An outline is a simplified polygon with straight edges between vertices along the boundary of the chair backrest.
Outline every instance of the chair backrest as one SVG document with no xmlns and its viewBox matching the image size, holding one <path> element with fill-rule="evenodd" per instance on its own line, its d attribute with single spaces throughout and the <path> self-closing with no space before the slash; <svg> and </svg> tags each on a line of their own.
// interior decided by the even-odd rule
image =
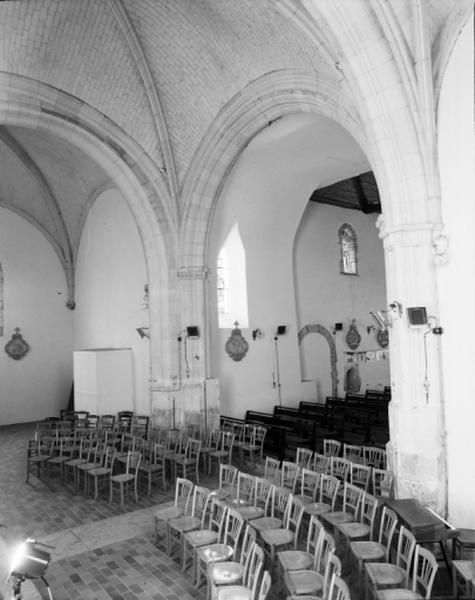
<svg viewBox="0 0 475 600">
<path fill-rule="evenodd" d="M 236 480 L 238 473 L 238 469 L 234 466 L 227 463 L 220 463 L 219 468 L 219 489 L 231 489 L 235 486 Z"/>
<path fill-rule="evenodd" d="M 255 440 L 257 449 L 262 453 L 265 439 L 267 433 L 267 429 L 266 427 L 262 425 L 258 425 L 256 428 Z"/>
<path fill-rule="evenodd" d="M 362 498 L 361 502 L 360 519 L 362 523 L 368 526 L 370 531 L 369 535 L 369 539 L 372 540 L 374 535 L 374 528 L 378 507 L 378 502 L 376 498 L 370 494 L 364 492 Z"/>
<path fill-rule="evenodd" d="M 317 472 L 322 473 L 330 474 L 331 466 L 331 456 L 319 453 L 314 451 L 313 462 L 313 470 Z"/>
<path fill-rule="evenodd" d="M 295 462 L 302 468 L 310 468 L 313 457 L 313 451 L 307 448 L 302 447 L 298 447 L 296 453 L 296 457 Z"/>
<path fill-rule="evenodd" d="M 227 516 L 228 508 L 225 504 L 213 496 L 211 499 L 211 507 L 210 507 L 208 523 L 204 528 L 209 529 L 218 533 L 218 541 L 223 541 L 225 521 Z M 206 520 L 206 512 L 203 519 Z"/>
<path fill-rule="evenodd" d="M 341 448 L 341 442 L 333 439 L 324 438 L 323 443 L 323 454 L 329 456 L 339 456 Z"/>
<path fill-rule="evenodd" d="M 413 567 L 412 586 L 412 590 L 421 594 L 423 598 L 430 599 L 433 584 L 438 567 L 437 560 L 431 551 L 417 544 L 416 545 L 414 555 Z"/>
<path fill-rule="evenodd" d="M 391 498 L 393 494 L 393 485 L 394 477 L 393 472 L 388 470 L 382 469 L 372 468 L 372 492 L 375 496 L 379 496 L 387 498 Z"/>
<path fill-rule="evenodd" d="M 285 528 L 290 530 L 294 532 L 294 543 L 295 549 L 297 545 L 298 536 L 304 512 L 305 505 L 303 503 L 298 497 L 291 494 L 288 500 L 288 504 L 286 512 L 283 523 Z"/>
<path fill-rule="evenodd" d="M 295 489 L 296 483 L 300 473 L 300 466 L 296 463 L 292 461 L 283 461 L 281 469 L 281 486 L 286 487 L 293 492 Z"/>
<path fill-rule="evenodd" d="M 137 476 L 142 456 L 141 452 L 132 451 L 128 451 L 127 455 L 126 472 L 130 473 L 134 472 Z"/>
<path fill-rule="evenodd" d="M 302 468 L 301 475 L 299 495 L 310 501 L 315 501 L 319 488 L 320 479 L 322 474 L 306 468 Z"/>
<path fill-rule="evenodd" d="M 352 462 L 357 462 L 362 459 L 362 455 L 363 449 L 361 445 L 357 445 L 344 443 L 343 446 L 343 457 Z"/>
<path fill-rule="evenodd" d="M 324 576 L 323 588 L 324 592 L 323 597 L 327 600 L 332 597 L 332 589 L 334 589 L 334 582 L 335 578 L 340 577 L 342 569 L 341 562 L 334 552 L 333 552 L 328 555 L 327 563 L 325 567 Z M 348 600 L 351 598 L 348 595 Z"/>
<path fill-rule="evenodd" d="M 389 562 L 392 541 L 398 521 L 398 516 L 394 511 L 385 506 L 384 506 L 382 512 L 378 540 L 379 543 L 386 548 L 385 557 L 385 561 Z"/>
<path fill-rule="evenodd" d="M 330 473 L 344 482 L 349 480 L 351 468 L 351 462 L 345 458 L 338 457 L 332 455 L 330 465 Z"/>
<path fill-rule="evenodd" d="M 328 595 L 328 600 L 351 600 L 351 598 L 348 586 L 344 580 L 338 575 L 334 574 L 331 581 L 330 585 L 330 589 Z"/>
<path fill-rule="evenodd" d="M 224 543 L 229 546 L 234 547 L 238 544 L 244 524 L 244 520 L 242 515 L 237 511 L 232 509 L 228 509 L 226 517 L 223 538 Z"/>
<path fill-rule="evenodd" d="M 255 446 L 256 440 L 256 425 L 252 424 L 246 424 L 244 428 L 243 437 L 243 443 L 250 446 Z"/>
<path fill-rule="evenodd" d="M 248 504 L 255 504 L 256 477 L 247 473 L 241 471 L 238 473 L 237 484 L 237 499 L 242 500 Z"/>
<path fill-rule="evenodd" d="M 107 415 L 102 415 L 100 418 L 100 424 L 101 428 L 108 430 L 110 430 L 114 429 L 115 425 L 116 418 L 115 415 L 111 415 L 105 414 Z"/>
<path fill-rule="evenodd" d="M 192 499 L 191 506 L 191 516 L 193 516 L 201 519 L 206 509 L 209 493 L 209 489 L 201 486 L 196 485 L 193 489 Z"/>
<path fill-rule="evenodd" d="M 271 502 L 270 511 L 270 516 L 279 518 L 284 519 L 286 511 L 288 507 L 288 503 L 291 493 L 289 489 L 281 486 L 277 486 L 273 485 L 271 489 Z"/>
<path fill-rule="evenodd" d="M 322 473 L 320 481 L 319 501 L 325 503 L 330 504 L 332 510 L 336 509 L 335 508 L 338 493 L 341 483 L 339 479 L 333 476 L 328 474 Z"/>
<path fill-rule="evenodd" d="M 174 503 L 175 507 L 179 507 L 183 509 L 186 514 L 190 501 L 193 488 L 193 482 L 187 479 L 177 477 L 176 479 Z"/>
<path fill-rule="evenodd" d="M 257 599 L 258 600 L 265 600 L 267 597 L 270 590 L 271 584 L 271 577 L 269 571 L 265 571 L 262 577 L 259 592 Z"/>
<path fill-rule="evenodd" d="M 372 467 L 363 464 L 355 463 L 351 463 L 350 476 L 350 483 L 359 487 L 360 487 L 366 491 L 368 491 L 370 479 L 371 477 Z"/>
<path fill-rule="evenodd" d="M 411 568 L 416 542 L 414 535 L 406 528 L 402 525 L 401 525 L 397 544 L 396 565 L 402 568 L 406 574 L 405 582 L 404 583 L 406 588 L 409 582 L 410 568 Z"/>
<path fill-rule="evenodd" d="M 244 565 L 246 561 L 252 546 L 252 544 L 256 542 L 256 538 L 257 536 L 256 531 L 251 525 L 247 524 L 245 527 L 245 529 L 241 545 L 239 557 L 239 561 L 241 565 Z"/>
<path fill-rule="evenodd" d="M 364 463 L 375 468 L 380 469 L 386 469 L 386 451 L 382 448 L 374 446 L 363 446 L 363 455 Z"/>
<path fill-rule="evenodd" d="M 264 561 L 264 552 L 262 548 L 258 543 L 254 542 L 251 547 L 245 566 L 243 578 L 243 582 L 244 586 L 252 590 L 251 598 L 255 598 L 255 593 L 257 589 L 257 584 Z"/>
<path fill-rule="evenodd" d="M 364 493 L 362 489 L 347 482 L 346 481 L 344 485 L 343 500 L 343 504 L 342 508 L 343 512 L 349 513 L 353 516 L 353 520 L 357 521 L 361 507 L 362 498 Z"/>
<path fill-rule="evenodd" d="M 265 460 L 264 477 L 273 483 L 279 483 L 281 478 L 280 471 L 280 461 L 271 457 L 267 456 Z"/>
<path fill-rule="evenodd" d="M 311 515 L 309 523 L 306 544 L 306 552 L 314 556 L 318 551 L 323 539 L 323 535 L 325 531 L 323 524 L 316 515 Z"/>
<path fill-rule="evenodd" d="M 265 514 L 268 514 L 269 506 L 271 501 L 272 487 L 273 484 L 267 479 L 263 477 L 256 477 L 255 492 L 255 505 L 265 509 Z"/>
<path fill-rule="evenodd" d="M 200 452 L 202 444 L 201 440 L 197 439 L 189 438 L 187 441 L 186 449 L 185 453 L 185 457 L 195 460 L 199 459 Z"/>
<path fill-rule="evenodd" d="M 321 542 L 317 551 L 314 555 L 314 569 L 322 575 L 324 575 L 330 555 L 334 554 L 336 550 L 336 545 L 334 537 L 328 532 L 325 530 L 322 536 Z"/>
</svg>

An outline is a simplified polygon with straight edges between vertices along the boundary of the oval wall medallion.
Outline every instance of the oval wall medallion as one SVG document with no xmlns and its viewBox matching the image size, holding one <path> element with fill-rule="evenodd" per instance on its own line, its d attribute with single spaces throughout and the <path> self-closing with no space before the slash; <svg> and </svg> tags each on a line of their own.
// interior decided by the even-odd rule
<svg viewBox="0 0 475 600">
<path fill-rule="evenodd" d="M 361 341 L 361 336 L 356 328 L 355 319 L 353 319 L 349 327 L 349 329 L 345 339 L 346 343 L 350 348 L 351 350 L 355 350 L 359 345 Z"/>
<path fill-rule="evenodd" d="M 376 335 L 376 337 L 377 341 L 380 346 L 380 347 L 384 349 L 388 347 L 389 343 L 389 339 L 388 330 L 379 329 Z"/>
<path fill-rule="evenodd" d="M 23 339 L 20 333 L 20 329 L 17 327 L 9 342 L 5 345 L 5 351 L 8 355 L 10 357 L 15 360 L 19 360 L 27 354 L 29 350 L 29 346 L 27 342 Z"/>
<path fill-rule="evenodd" d="M 246 354 L 249 348 L 249 344 L 242 335 L 241 331 L 238 327 L 239 323 L 237 321 L 234 323 L 235 327 L 231 332 L 231 334 L 225 345 L 225 350 L 232 360 L 236 361 L 240 361 Z"/>
</svg>

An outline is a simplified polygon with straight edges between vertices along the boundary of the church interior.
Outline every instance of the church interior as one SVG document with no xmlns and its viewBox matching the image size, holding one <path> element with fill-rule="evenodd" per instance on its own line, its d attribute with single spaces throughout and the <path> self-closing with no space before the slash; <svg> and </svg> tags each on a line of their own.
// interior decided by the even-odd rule
<svg viewBox="0 0 475 600">
<path fill-rule="evenodd" d="M 0 353 L 0 598 L 84 599 L 324 600 L 475 597 L 475 475 L 469 466 L 474 457 L 475 338 L 474 135 L 473 0 L 0 0 L 0 334 L 4 351 Z M 385 589 L 378 567 L 399 561 L 405 535 L 413 552 Z M 219 581 L 221 560 L 240 572 L 234 581 Z M 14 548 L 27 539 L 21 566 L 12 567 Z M 365 543 L 380 554 L 359 558 Z"/>
</svg>

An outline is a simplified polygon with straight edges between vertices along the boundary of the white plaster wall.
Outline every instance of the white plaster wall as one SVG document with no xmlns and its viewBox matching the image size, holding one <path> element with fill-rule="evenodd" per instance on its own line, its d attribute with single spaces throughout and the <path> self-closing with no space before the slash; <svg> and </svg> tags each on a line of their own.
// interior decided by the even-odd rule
<svg viewBox="0 0 475 600">
<path fill-rule="evenodd" d="M 343 323 L 343 329 L 333 335 L 336 347 L 339 384 L 338 388 L 339 394 L 344 394 L 345 352 L 351 351 L 344 340 L 353 318 L 362 340 L 356 351 L 368 351 L 381 350 L 373 328 L 368 334 L 367 327 L 373 324 L 368 312 L 386 308 L 385 273 L 383 246 L 375 225 L 377 214 L 366 215 L 361 212 L 310 202 L 305 210 L 295 244 L 295 283 L 300 327 L 311 324 L 320 324 L 333 333 L 335 323 Z M 330 355 L 328 342 L 320 334 L 308 334 L 301 344 L 302 366 L 302 378 L 315 381 L 319 401 L 324 402 L 327 395 L 331 395 Z M 343 223 L 349 223 L 356 232 L 358 247 L 358 276 L 340 275 L 340 249 L 337 231 Z M 361 393 L 368 389 L 382 389 L 390 383 L 389 360 L 377 360 L 359 364 L 359 372 L 361 379 Z"/>
<path fill-rule="evenodd" d="M 130 402 L 137 414 L 150 414 L 149 381 L 150 376 L 149 339 L 139 337 L 136 328 L 149 325 L 149 311 L 141 309 L 147 277 L 144 254 L 137 228 L 127 204 L 117 190 L 110 190 L 101 194 L 90 208 L 81 238 L 76 271 L 76 305 L 74 327 L 74 349 L 111 348 L 131 348 L 133 357 L 134 396 Z M 118 405 L 118 411 L 124 408 Z"/>
<path fill-rule="evenodd" d="M 319 316 L 328 323 L 332 320 L 330 308 L 316 312 L 310 309 L 316 284 L 312 281 L 307 291 L 304 282 L 296 295 L 294 280 L 294 243 L 301 219 L 313 190 L 320 185 L 326 185 L 369 169 L 366 159 L 348 134 L 328 120 L 300 115 L 285 119 L 269 128 L 255 139 L 243 153 L 227 181 L 215 210 L 210 243 L 209 264 L 214 267 L 221 246 L 234 225 L 238 224 L 246 254 L 249 319 L 249 328 L 242 331 L 249 344 L 248 354 L 241 362 L 234 362 L 225 354 L 224 345 L 232 330 L 217 328 L 215 273 L 211 270 L 210 294 L 213 328 L 211 372 L 220 379 L 221 414 L 243 417 L 247 409 L 270 411 L 279 403 L 274 335 L 278 325 L 287 325 L 287 334 L 278 338 L 278 348 L 282 405 L 296 406 L 300 400 L 316 401 L 317 385 L 316 380 L 302 381 L 301 365 L 297 333 L 303 322 L 298 318 L 296 298 L 303 304 L 298 309 L 313 319 Z M 369 223 L 365 227 L 377 241 L 380 257 L 376 274 L 379 298 L 384 296 L 383 253 L 373 224 L 374 218 L 363 217 Z M 352 316 L 349 308 L 359 302 L 355 296 L 346 308 L 335 311 L 341 321 L 345 315 Z M 303 272 L 314 264 L 315 254 L 312 250 L 307 262 L 299 265 Z M 253 342 L 250 332 L 259 327 L 264 333 L 264 337 Z M 302 253 L 297 242 L 298 263 L 302 263 Z M 364 325 L 369 324 L 369 316 L 365 316 Z M 331 235 L 338 244 L 335 230 Z M 354 310 L 356 317 L 364 311 Z M 337 259 L 334 269 L 339 269 Z M 376 308 L 383 307 L 379 301 Z"/>
<path fill-rule="evenodd" d="M 471 470 L 467 472 L 465 464 L 473 464 L 475 457 L 475 438 L 473 434 L 473 424 L 475 420 L 475 381 L 474 377 L 475 351 L 473 341 L 475 337 L 475 238 L 474 233 L 475 213 L 473 169 L 474 165 L 473 92 L 473 24 L 471 19 L 459 39 L 448 64 L 443 83 L 438 112 L 438 138 L 442 196 L 443 233 L 449 238 L 448 263 L 440 266 L 438 272 L 440 303 L 440 321 L 444 329 L 442 340 L 443 377 L 447 432 L 448 490 L 449 519 L 458 527 L 475 528 L 475 478 Z"/>
<path fill-rule="evenodd" d="M 67 288 L 64 273 L 57 256 L 47 239 L 33 226 L 21 217 L 6 209 L 0 207 L 0 258 L 4 271 L 5 284 L 4 307 L 4 337 L 0 339 L 0 425 L 40 420 L 49 416 L 59 416 L 59 409 L 67 407 L 73 378 L 71 345 L 72 341 L 72 312 L 66 308 Z M 24 338 L 30 346 L 30 352 L 20 360 L 12 360 L 4 351 L 4 347 L 10 339 L 16 327 L 20 328 Z"/>
</svg>

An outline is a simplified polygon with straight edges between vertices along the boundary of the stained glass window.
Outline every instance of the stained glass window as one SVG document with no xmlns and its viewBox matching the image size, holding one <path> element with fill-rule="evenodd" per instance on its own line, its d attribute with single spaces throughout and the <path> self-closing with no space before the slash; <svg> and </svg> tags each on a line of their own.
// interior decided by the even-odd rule
<svg viewBox="0 0 475 600">
<path fill-rule="evenodd" d="M 358 275 L 357 256 L 357 241 L 356 234 L 351 225 L 345 223 L 340 227 L 338 232 L 340 247 L 340 273 L 345 274 L 354 275 Z"/>
</svg>

